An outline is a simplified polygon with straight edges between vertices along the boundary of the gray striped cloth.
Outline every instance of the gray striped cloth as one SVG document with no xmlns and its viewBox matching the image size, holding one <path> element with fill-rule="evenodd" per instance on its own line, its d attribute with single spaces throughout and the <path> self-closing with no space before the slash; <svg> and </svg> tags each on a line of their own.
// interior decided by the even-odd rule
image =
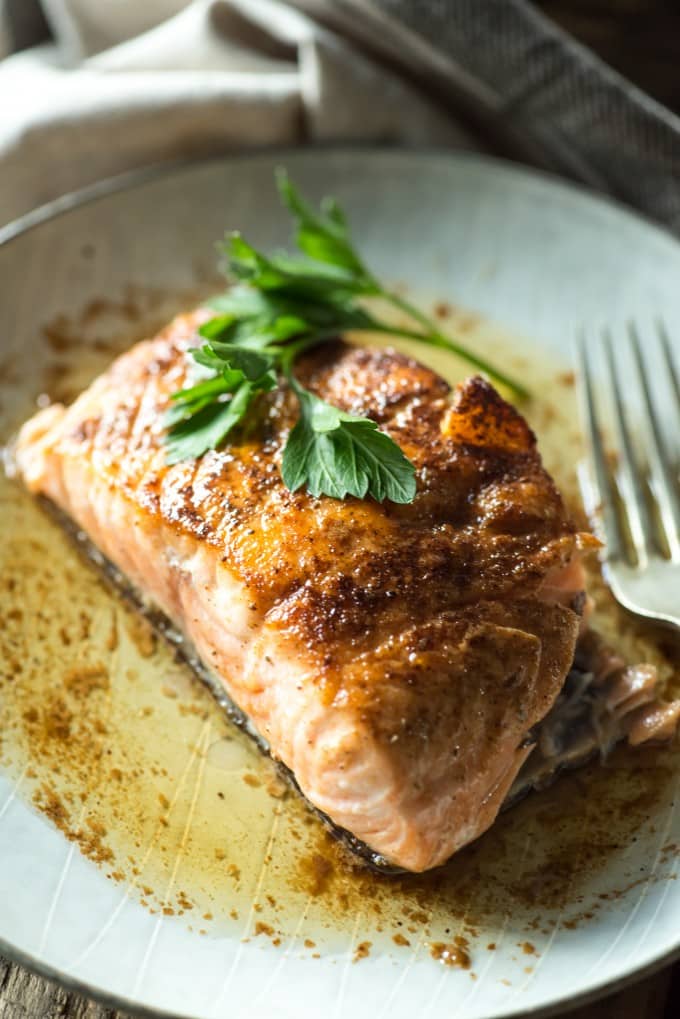
<svg viewBox="0 0 680 1019">
<path fill-rule="evenodd" d="M 501 153 L 562 174 L 626 202 L 680 234 L 680 118 L 641 91 L 547 19 L 526 0 L 295 0 L 297 6 L 340 30 L 420 84 L 444 106 L 466 120 Z"/>
</svg>

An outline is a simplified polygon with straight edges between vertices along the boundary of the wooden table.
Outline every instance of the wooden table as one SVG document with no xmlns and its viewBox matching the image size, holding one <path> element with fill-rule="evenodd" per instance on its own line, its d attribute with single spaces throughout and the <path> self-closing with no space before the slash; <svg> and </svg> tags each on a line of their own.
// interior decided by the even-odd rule
<svg viewBox="0 0 680 1019">
<path fill-rule="evenodd" d="M 590 46 L 614 67 L 673 110 L 680 113 L 680 6 L 672 0 L 537 0 L 537 5 L 572 34 Z M 39 977 L 0 957 L 0 1019 L 127 1019 L 125 1014 L 106 1007 Z M 680 1019 L 680 963 L 593 1004 L 580 1007 L 565 1014 L 570 1019 Z"/>
</svg>

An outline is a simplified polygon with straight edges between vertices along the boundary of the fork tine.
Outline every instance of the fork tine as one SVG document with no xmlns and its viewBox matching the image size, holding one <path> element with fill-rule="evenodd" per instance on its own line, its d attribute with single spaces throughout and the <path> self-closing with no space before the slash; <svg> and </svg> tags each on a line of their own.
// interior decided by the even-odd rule
<svg viewBox="0 0 680 1019">
<path fill-rule="evenodd" d="M 608 560 L 622 559 L 623 537 L 614 505 L 614 494 L 601 436 L 599 421 L 596 410 L 589 360 L 586 350 L 584 333 L 581 329 L 576 336 L 576 352 L 579 386 L 583 408 L 583 412 L 594 475 L 594 488 L 597 506 L 597 514 L 601 520 L 608 551 Z"/>
<path fill-rule="evenodd" d="M 671 385 L 674 392 L 676 407 L 676 414 L 680 415 L 680 380 L 671 351 L 671 343 L 669 335 L 664 322 L 662 319 L 658 319 L 656 323 L 657 331 L 661 341 L 661 346 L 666 368 Z"/>
<path fill-rule="evenodd" d="M 654 492 L 658 505 L 660 518 L 668 543 L 671 559 L 675 562 L 680 562 L 680 501 L 667 457 L 660 424 L 653 402 L 648 368 L 642 355 L 639 333 L 634 323 L 629 323 L 630 340 L 640 379 L 640 385 L 648 420 L 648 452 L 650 472 Z"/>
<path fill-rule="evenodd" d="M 616 474 L 619 487 L 625 506 L 631 540 L 635 549 L 638 568 L 644 568 L 652 551 L 649 536 L 653 533 L 650 518 L 634 453 L 622 395 L 619 370 L 614 357 L 611 332 L 607 328 L 603 332 L 603 344 L 615 410 L 616 428 L 620 453 L 617 463 Z"/>
</svg>

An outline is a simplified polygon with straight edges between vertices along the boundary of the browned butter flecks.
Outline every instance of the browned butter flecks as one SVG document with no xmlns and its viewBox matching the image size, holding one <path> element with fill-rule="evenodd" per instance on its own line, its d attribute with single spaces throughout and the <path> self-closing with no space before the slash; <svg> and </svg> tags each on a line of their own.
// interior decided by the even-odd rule
<svg viewBox="0 0 680 1019">
<path fill-rule="evenodd" d="M 352 948 L 357 961 L 382 949 L 400 954 L 422 945 L 442 964 L 460 966 L 499 941 L 508 914 L 512 919 L 506 931 L 524 965 L 528 943 L 540 954 L 540 934 L 558 920 L 566 930 L 589 919 L 642 877 L 628 870 L 623 851 L 631 839 L 645 839 L 657 847 L 656 817 L 670 798 L 676 751 L 617 752 L 604 770 L 594 764 L 501 816 L 485 836 L 440 869 L 424 877 L 385 878 L 370 873 L 351 861 L 245 737 L 225 720 L 219 707 L 143 620 L 109 591 L 42 510 L 15 483 L 0 482 L 3 530 L 0 588 L 3 623 L 0 635 L 0 767 L 18 783 L 18 795 L 31 802 L 115 882 L 130 890 L 145 907 L 209 933 L 230 930 L 274 944 L 287 944 L 304 911 L 306 915 L 295 947 L 307 956 L 350 942 L 360 914 L 360 934 Z M 568 379 L 555 380 L 559 368 L 532 366 L 537 391 L 545 394 L 547 377 L 558 399 L 539 401 L 527 413 L 540 436 L 546 464 L 566 491 L 573 491 L 572 390 Z M 646 632 L 625 626 L 622 649 L 633 658 L 652 658 L 668 675 L 668 660 Z M 6 435 L 31 412 L 36 394 L 49 388 L 50 379 L 34 379 L 26 389 L 25 401 L 3 425 Z M 73 342 L 54 352 L 63 386 L 77 345 L 77 323 L 69 325 Z M 616 632 L 620 619 L 595 579 L 602 628 Z M 109 348 L 89 360 L 93 375 L 112 357 Z M 444 358 L 434 367 L 456 371 Z M 675 846 L 658 846 L 669 856 Z"/>
</svg>

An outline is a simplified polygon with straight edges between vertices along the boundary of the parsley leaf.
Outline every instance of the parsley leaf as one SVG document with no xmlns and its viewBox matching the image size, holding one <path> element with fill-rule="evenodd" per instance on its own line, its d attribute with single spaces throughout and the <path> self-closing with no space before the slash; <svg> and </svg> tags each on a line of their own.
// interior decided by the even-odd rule
<svg viewBox="0 0 680 1019">
<path fill-rule="evenodd" d="M 197 413 L 173 426 L 169 434 L 167 444 L 167 458 L 169 463 L 174 463 L 184 460 L 197 458 L 210 449 L 214 449 L 222 443 L 233 429 L 245 416 L 252 400 L 254 391 L 251 382 L 243 381 L 238 386 L 229 402 L 212 403 L 201 408 Z"/>
<path fill-rule="evenodd" d="M 212 356 L 222 361 L 227 371 L 240 371 L 245 379 L 252 382 L 256 381 L 274 367 L 275 361 L 274 357 L 265 352 L 260 352 L 245 346 L 214 340 L 207 346 Z"/>
<path fill-rule="evenodd" d="M 171 395 L 173 405 L 166 414 L 166 424 L 169 428 L 166 444 L 168 462 L 174 463 L 184 459 L 195 458 L 220 445 L 237 424 L 245 418 L 255 395 L 276 388 L 275 357 L 243 347 L 214 341 L 190 352 L 196 362 L 215 371 L 215 376 Z"/>
<path fill-rule="evenodd" d="M 168 427 L 172 426 L 183 420 L 191 418 L 205 407 L 217 401 L 223 396 L 232 392 L 242 379 L 240 371 L 222 375 L 201 382 L 172 394 L 171 398 L 173 405 L 166 413 L 165 422 Z"/>
<path fill-rule="evenodd" d="M 282 475 L 285 485 L 294 492 L 304 485 L 312 496 L 326 495 L 338 499 L 351 495 L 361 499 L 369 495 L 381 502 L 387 499 L 396 503 L 411 503 L 416 495 L 415 469 L 396 443 L 386 434 L 378 430 L 376 422 L 341 411 L 294 383 L 301 407 L 301 416 L 288 438 L 283 457 Z"/>
<path fill-rule="evenodd" d="M 350 241 L 345 217 L 338 205 L 333 199 L 323 199 L 319 216 L 315 214 L 295 189 L 286 172 L 280 169 L 276 176 L 279 192 L 285 205 L 294 217 L 297 225 L 296 236 L 297 247 L 311 259 L 343 268 L 370 289 L 375 287 L 376 283 L 355 251 Z"/>
<path fill-rule="evenodd" d="M 378 285 L 370 278 L 352 270 L 340 267 L 335 263 L 327 264 L 293 257 L 285 253 L 264 256 L 245 240 L 237 231 L 228 237 L 223 246 L 230 272 L 240 281 L 267 293 L 272 292 L 291 300 L 325 300 L 330 293 L 346 299 L 358 296 L 367 296 L 379 293 Z"/>
</svg>

